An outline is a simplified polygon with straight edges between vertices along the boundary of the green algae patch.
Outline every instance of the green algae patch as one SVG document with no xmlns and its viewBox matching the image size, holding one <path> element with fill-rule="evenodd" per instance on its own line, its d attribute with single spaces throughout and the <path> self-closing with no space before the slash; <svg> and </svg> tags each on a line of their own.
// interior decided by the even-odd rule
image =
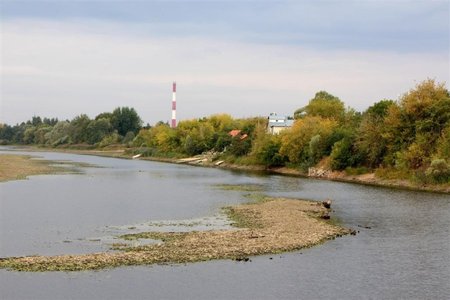
<svg viewBox="0 0 450 300">
<path fill-rule="evenodd" d="M 119 238 L 126 240 L 133 240 L 146 239 L 159 240 L 165 242 L 166 242 L 178 239 L 183 237 L 188 233 L 186 232 L 143 232 L 141 233 L 131 234 L 127 234 L 119 236 Z"/>
<path fill-rule="evenodd" d="M 21 271 L 70 271 L 93 270 L 123 266 L 140 265 L 188 263 L 221 259 L 245 260 L 250 256 L 278 253 L 297 250 L 318 244 L 330 239 L 350 233 L 351 231 L 321 219 L 320 216 L 327 214 L 329 210 L 319 203 L 308 201 L 280 198 L 267 198 L 262 202 L 237 205 L 225 209 L 228 216 L 234 223 L 236 227 L 229 229 L 205 231 L 175 232 L 145 232 L 123 235 L 121 239 L 127 241 L 134 241 L 144 239 L 156 240 L 155 243 L 136 246 L 124 243 L 116 243 L 109 252 L 77 255 L 39 256 L 0 258 L 0 268 Z"/>
<path fill-rule="evenodd" d="M 252 192 L 264 191 L 264 186 L 259 184 L 218 184 L 220 185 L 215 185 L 216 188 L 229 191 L 233 191 Z"/>
</svg>

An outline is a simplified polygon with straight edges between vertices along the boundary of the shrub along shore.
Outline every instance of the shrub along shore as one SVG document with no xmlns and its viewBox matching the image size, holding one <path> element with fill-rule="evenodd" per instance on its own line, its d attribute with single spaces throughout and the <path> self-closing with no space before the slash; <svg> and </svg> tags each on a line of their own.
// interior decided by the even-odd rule
<svg viewBox="0 0 450 300">
<path fill-rule="evenodd" d="M 31 145 L 57 149 L 72 148 L 97 151 L 106 151 L 113 156 L 121 154 L 112 152 L 116 147 L 127 150 L 127 155 L 158 160 L 175 161 L 188 158 L 184 163 L 215 164 L 243 169 L 265 169 L 276 172 L 332 179 L 446 192 L 450 192 L 450 93 L 445 83 L 438 83 L 428 78 L 396 99 L 381 99 L 361 113 L 347 106 L 341 99 L 324 91 L 317 92 L 309 102 L 299 98 L 299 108 L 288 116 L 264 116 L 236 119 L 225 113 L 196 119 L 180 121 L 174 129 L 167 123 L 161 121 L 151 125 L 142 126 L 141 118 L 133 108 L 119 107 L 110 112 L 100 113 L 93 119 L 84 114 L 63 121 L 35 116 L 29 121 L 14 125 L 0 124 L 0 144 L 11 145 Z M 195 160 L 196 156 L 206 155 L 213 153 L 211 159 Z M 273 125 L 281 123 L 287 125 L 281 130 L 274 130 Z"/>
<path fill-rule="evenodd" d="M 185 164 L 195 166 L 219 168 L 255 172 L 266 172 L 270 174 L 279 174 L 289 176 L 307 177 L 328 180 L 355 183 L 368 185 L 431 192 L 446 193 L 450 193 L 450 184 L 439 184 L 425 183 L 398 178 L 385 176 L 377 176 L 377 172 L 364 169 L 362 173 L 358 170 L 334 171 L 324 168 L 309 168 L 309 172 L 302 171 L 297 168 L 287 167 L 270 167 L 258 164 L 253 165 L 243 164 L 218 160 L 214 153 L 210 152 L 191 157 L 177 158 L 149 156 L 151 157 L 140 157 L 136 159 L 178 164 Z M 84 149 L 82 150 L 70 147 L 59 148 L 20 146 L 17 148 L 27 151 L 47 151 L 62 152 L 85 155 L 102 156 L 125 159 L 132 159 L 135 154 L 139 152 L 139 148 L 127 148 L 122 145 L 116 145 L 115 147 L 104 149 Z M 33 175 L 63 172 L 59 167 L 46 172 L 34 173 L 20 175 L 22 179 L 29 175 Z M 42 166 L 44 161 L 37 160 L 37 164 Z M 13 172 L 21 170 L 13 167 Z M 1 159 L 2 155 L 0 155 L 0 167 L 2 164 Z M 2 174 L 0 170 L 0 182 Z M 14 180 L 14 178 L 8 180 Z"/>
</svg>

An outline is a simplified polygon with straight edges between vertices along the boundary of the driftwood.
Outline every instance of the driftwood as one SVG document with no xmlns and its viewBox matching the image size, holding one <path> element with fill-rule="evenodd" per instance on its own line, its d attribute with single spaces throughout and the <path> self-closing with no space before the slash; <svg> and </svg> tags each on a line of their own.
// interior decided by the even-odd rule
<svg viewBox="0 0 450 300">
<path fill-rule="evenodd" d="M 323 200 L 322 204 L 325 208 L 330 209 L 331 207 L 331 203 L 333 202 L 329 199 L 328 199 L 324 201 Z"/>
</svg>

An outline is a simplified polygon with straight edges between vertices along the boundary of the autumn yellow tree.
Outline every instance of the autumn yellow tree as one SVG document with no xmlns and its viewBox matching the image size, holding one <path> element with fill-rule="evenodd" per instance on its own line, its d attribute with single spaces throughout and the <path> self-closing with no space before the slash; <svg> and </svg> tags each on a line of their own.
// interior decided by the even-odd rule
<svg viewBox="0 0 450 300">
<path fill-rule="evenodd" d="M 416 169 L 430 164 L 432 156 L 436 153 L 438 146 L 438 142 L 442 136 L 445 129 L 450 122 L 450 96 L 449 92 L 445 87 L 444 83 L 436 83 L 435 80 L 429 79 L 420 83 L 413 89 L 403 95 L 397 105 L 391 106 L 385 120 L 386 129 L 384 136 L 387 139 L 389 151 L 388 157 L 392 157 L 392 163 L 400 167 L 412 169 Z"/>
<path fill-rule="evenodd" d="M 316 93 L 314 98 L 309 101 L 308 105 L 303 108 L 301 108 L 294 112 L 294 116 L 296 119 L 300 118 L 304 116 L 319 116 L 325 118 L 331 118 L 337 120 L 343 119 L 345 112 L 345 107 L 343 102 L 337 97 L 332 95 L 325 91 L 321 91 Z"/>
<path fill-rule="evenodd" d="M 325 118 L 318 116 L 307 116 L 296 121 L 293 126 L 292 129 L 282 132 L 281 137 L 281 141 L 280 154 L 289 158 L 289 161 L 295 164 L 307 163 L 311 163 L 311 157 L 318 155 L 314 152 L 320 153 L 324 153 L 324 151 L 327 146 L 327 142 L 333 131 L 338 125 L 337 121 L 333 119 Z M 311 152 L 311 148 L 315 149 Z"/>
</svg>

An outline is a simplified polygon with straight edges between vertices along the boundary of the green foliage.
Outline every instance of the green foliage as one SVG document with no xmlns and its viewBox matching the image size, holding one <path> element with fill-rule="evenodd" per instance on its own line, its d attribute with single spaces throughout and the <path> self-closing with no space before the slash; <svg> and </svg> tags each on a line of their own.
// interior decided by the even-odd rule
<svg viewBox="0 0 450 300">
<path fill-rule="evenodd" d="M 321 153 L 325 153 L 327 148 L 327 141 L 332 135 L 338 124 L 334 119 L 327 119 L 317 116 L 308 116 L 297 120 L 291 130 L 286 130 L 281 133 L 281 141 L 280 154 L 287 157 L 291 163 L 298 164 L 314 161 L 319 157 Z M 314 153 L 310 152 L 311 139 L 318 135 L 320 136 L 319 140 L 313 142 Z M 314 157 L 310 157 L 312 153 Z"/>
<path fill-rule="evenodd" d="M 113 112 L 111 116 L 111 124 L 114 130 L 118 130 L 117 131 L 119 135 L 123 136 L 127 135 L 125 134 L 130 131 L 137 134 L 142 125 L 142 121 L 138 115 L 134 108 L 124 107 L 117 107 Z"/>
<path fill-rule="evenodd" d="M 111 133 L 112 129 L 111 123 L 110 123 L 109 119 L 104 118 L 100 118 L 98 119 L 92 120 L 87 127 L 86 131 L 86 142 L 90 144 L 95 144 L 99 142 L 106 136 Z"/>
<path fill-rule="evenodd" d="M 214 146 L 214 150 L 217 151 L 221 152 L 225 150 L 231 143 L 232 141 L 232 137 L 226 132 L 222 132 L 224 131 L 220 132 L 215 132 L 213 138 L 213 139 L 215 142 Z"/>
<path fill-rule="evenodd" d="M 440 138 L 438 139 L 437 146 L 436 155 L 439 157 L 443 157 L 450 158 L 450 121 L 445 128 L 442 131 Z"/>
<path fill-rule="evenodd" d="M 345 170 L 346 175 L 360 175 L 365 174 L 370 172 L 370 169 L 369 169 L 365 167 L 358 167 L 354 168 L 350 167 L 346 167 Z"/>
<path fill-rule="evenodd" d="M 98 146 L 102 148 L 107 146 L 120 143 L 121 139 L 121 136 L 116 132 L 118 131 L 114 131 L 114 132 L 104 137 L 101 141 Z"/>
<path fill-rule="evenodd" d="M 214 128 L 212 124 L 206 118 L 199 120 L 193 120 L 181 121 L 178 125 L 176 130 L 180 138 L 180 141 L 182 146 L 183 152 L 189 155 L 193 155 L 200 154 L 213 148 L 215 143 L 213 139 L 214 137 Z"/>
<path fill-rule="evenodd" d="M 87 129 L 91 121 L 89 117 L 87 115 L 83 114 L 76 117 L 70 122 L 69 135 L 72 142 L 78 144 L 76 143 L 81 143 L 86 142 L 88 134 L 88 130 Z"/>
<path fill-rule="evenodd" d="M 331 168 L 334 170 L 342 170 L 348 167 L 350 167 L 354 164 L 353 162 L 352 143 L 350 138 L 345 138 L 335 143 L 333 147 L 330 155 L 331 161 Z"/>
<path fill-rule="evenodd" d="M 250 152 L 251 148 L 251 142 L 249 138 L 241 139 L 240 135 L 235 137 L 233 138 L 232 139 L 230 146 L 228 147 L 228 151 L 232 154 L 236 156 L 244 156 L 248 154 Z"/>
<path fill-rule="evenodd" d="M 125 135 L 125 136 L 122 141 L 123 144 L 128 144 L 132 142 L 134 140 L 135 136 L 134 132 L 130 131 Z"/>
<path fill-rule="evenodd" d="M 382 100 L 374 104 L 361 114 L 350 108 L 346 108 L 339 98 L 323 91 L 316 93 L 306 106 L 295 112 L 296 120 L 292 128 L 283 131 L 278 135 L 267 134 L 267 119 L 262 117 L 241 119 L 234 119 L 228 114 L 219 114 L 197 119 L 180 121 L 177 128 L 170 128 L 167 123 L 161 122 L 141 128 L 141 120 L 133 108 L 123 107 L 99 114 L 92 120 L 86 115 L 79 115 L 69 122 L 33 116 L 31 120 L 12 126 L 0 123 L 0 144 L 43 144 L 55 146 L 73 144 L 84 147 L 86 143 L 100 147 L 121 143 L 138 148 L 130 150 L 150 156 L 179 157 L 192 156 L 213 150 L 220 153 L 221 160 L 243 164 L 258 164 L 268 167 L 285 165 L 306 170 L 312 165 L 329 166 L 336 170 L 347 170 L 348 175 L 363 170 L 373 169 L 384 178 L 414 178 L 421 182 L 444 182 L 449 180 L 446 174 L 450 155 L 450 94 L 444 85 L 429 79 L 422 82 L 406 93 L 398 101 Z M 231 130 L 240 130 L 239 134 L 233 137 L 229 134 Z"/>
<path fill-rule="evenodd" d="M 150 140 L 147 140 L 147 144 L 149 147 L 156 148 L 160 152 L 170 153 L 171 152 L 176 152 L 179 147 L 179 139 L 175 130 L 171 128 L 166 124 L 162 124 L 154 127 L 149 130 L 149 134 Z"/>
<path fill-rule="evenodd" d="M 44 123 L 38 127 L 34 133 L 34 138 L 33 143 L 35 144 L 42 145 L 46 144 L 46 136 L 48 133 L 52 131 L 52 126 L 48 125 L 45 123 Z"/>
<path fill-rule="evenodd" d="M 213 127 L 215 132 L 228 132 L 234 129 L 236 121 L 229 115 L 227 114 L 216 114 L 218 115 L 213 115 L 209 117 L 209 122 Z"/>
<path fill-rule="evenodd" d="M 52 129 L 52 130 L 45 135 L 45 140 L 46 138 L 47 143 L 55 147 L 59 145 L 70 143 L 70 138 L 69 136 L 71 128 L 70 127 L 70 123 L 66 121 L 59 121 Z"/>
<path fill-rule="evenodd" d="M 266 133 L 266 127 L 260 124 L 255 130 L 254 134 L 254 138 L 252 144 L 252 150 L 250 154 L 255 160 L 256 164 L 264 165 L 268 167 L 275 166 L 280 166 L 284 163 L 281 155 L 279 154 L 279 150 L 281 146 L 281 139 L 279 135 L 274 135 Z"/>
<path fill-rule="evenodd" d="M 365 165 L 371 167 L 375 167 L 381 164 L 388 149 L 387 141 L 385 137 L 385 117 L 389 111 L 389 107 L 395 103 L 390 100 L 383 100 L 376 103 L 372 106 L 368 108 L 364 114 L 357 130 L 356 148 L 365 159 Z"/>
<path fill-rule="evenodd" d="M 345 111 L 345 107 L 343 102 L 339 98 L 334 96 L 330 94 L 325 91 L 321 91 L 316 93 L 314 98 L 310 100 L 308 105 L 305 107 L 297 110 L 294 114 L 295 118 L 299 118 L 306 113 L 306 116 L 318 116 L 324 118 L 331 118 L 336 120 L 340 120 L 344 115 Z"/>
<path fill-rule="evenodd" d="M 111 133 L 115 130 L 110 122 L 114 121 L 118 133 L 120 128 L 123 132 L 122 136 L 126 136 L 130 130 L 134 135 L 140 127 L 141 121 L 135 110 L 132 108 L 124 107 L 115 109 L 113 113 L 105 112 L 98 115 L 93 121 L 85 114 L 78 115 L 70 121 L 60 121 L 56 118 L 42 118 L 38 116 L 33 116 L 31 120 L 14 126 L 4 125 L 0 125 L 0 141 L 5 144 L 35 144 L 57 146 L 79 144 L 77 147 L 83 146 L 80 144 L 96 144 L 104 140 L 102 145 L 104 145 L 122 140 Z M 128 137 L 123 139 L 126 144 L 133 138 L 129 133 Z"/>
<path fill-rule="evenodd" d="M 419 84 L 413 89 L 402 96 L 398 104 L 389 106 L 388 112 L 384 120 L 385 130 L 382 136 L 386 139 L 388 154 L 385 156 L 389 158 L 387 162 L 393 165 L 415 169 L 426 167 L 430 162 L 430 158 L 438 152 L 440 147 L 441 138 L 450 122 L 450 96 L 448 91 L 443 84 L 438 84 L 433 80 L 429 79 Z M 419 158 L 415 157 L 417 155 L 423 155 Z"/>
<path fill-rule="evenodd" d="M 23 139 L 23 143 L 27 144 L 31 144 L 34 143 L 35 134 L 36 130 L 36 127 L 32 126 L 30 126 L 25 129 Z"/>
<path fill-rule="evenodd" d="M 384 118 L 387 114 L 390 106 L 396 103 L 392 100 L 388 100 L 386 99 L 378 102 L 368 108 L 364 114 L 365 116 L 369 116 L 375 118 Z"/>
<path fill-rule="evenodd" d="M 443 159 L 436 159 L 431 162 L 430 167 L 427 168 L 426 172 L 426 176 L 436 183 L 445 183 L 450 182 L 450 164 L 445 161 L 447 160 Z"/>
</svg>

